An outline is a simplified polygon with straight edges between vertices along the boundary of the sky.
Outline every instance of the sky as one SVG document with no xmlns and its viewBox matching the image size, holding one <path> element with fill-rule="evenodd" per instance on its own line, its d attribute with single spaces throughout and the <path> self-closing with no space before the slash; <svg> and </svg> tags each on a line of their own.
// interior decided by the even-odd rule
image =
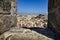
<svg viewBox="0 0 60 40">
<path fill-rule="evenodd" d="M 18 0 L 17 3 L 17 12 L 18 14 L 25 13 L 42 13 L 40 14 L 44 13 L 48 13 L 48 0 Z"/>
</svg>

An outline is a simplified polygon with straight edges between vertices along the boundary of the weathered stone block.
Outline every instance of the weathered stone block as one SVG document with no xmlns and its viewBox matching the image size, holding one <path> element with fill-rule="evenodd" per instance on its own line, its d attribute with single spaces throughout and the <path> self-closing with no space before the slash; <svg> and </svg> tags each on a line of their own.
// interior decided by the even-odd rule
<svg viewBox="0 0 60 40">
<path fill-rule="evenodd" d="M 17 3 L 15 1 L 17 0 L 12 1 L 14 0 L 0 0 L 0 33 L 2 33 L 8 30 L 12 27 L 15 27 L 17 22 L 16 13 L 16 11 L 13 11 L 16 10 L 16 5 L 13 4 L 13 6 L 12 6 L 12 2 L 15 3 Z M 14 10 L 12 10 L 13 8 Z M 14 8 L 15 6 L 15 9 Z"/>
<path fill-rule="evenodd" d="M 54 40 L 51 38 L 49 38 L 45 36 L 34 31 L 29 30 L 29 29 L 18 28 L 14 28 L 10 30 L 1 35 L 0 38 L 0 39 L 4 40 L 2 39 L 7 40 Z"/>
<path fill-rule="evenodd" d="M 11 27 L 16 26 L 16 20 L 14 19 L 17 19 L 13 17 L 15 16 L 7 15 L 0 15 L 0 33 L 2 33 L 10 29 Z"/>
</svg>

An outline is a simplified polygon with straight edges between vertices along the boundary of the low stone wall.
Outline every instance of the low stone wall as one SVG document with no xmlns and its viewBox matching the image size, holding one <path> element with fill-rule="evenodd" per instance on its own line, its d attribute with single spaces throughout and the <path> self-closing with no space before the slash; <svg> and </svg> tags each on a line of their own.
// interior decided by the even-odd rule
<svg viewBox="0 0 60 40">
<path fill-rule="evenodd" d="M 52 39 L 47 37 L 34 31 L 28 30 L 30 29 L 18 28 L 13 28 L 11 29 L 0 36 L 0 40 L 54 40 Z"/>
</svg>

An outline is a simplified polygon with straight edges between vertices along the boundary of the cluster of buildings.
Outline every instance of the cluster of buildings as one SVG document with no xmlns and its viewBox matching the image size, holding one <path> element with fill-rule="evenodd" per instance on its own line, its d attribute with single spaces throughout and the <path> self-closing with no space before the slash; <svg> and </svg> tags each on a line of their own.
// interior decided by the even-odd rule
<svg viewBox="0 0 60 40">
<path fill-rule="evenodd" d="M 41 18 L 36 17 L 38 16 L 36 15 L 19 15 L 21 16 L 17 16 L 17 21 L 18 19 L 17 26 L 20 27 L 28 27 L 26 28 L 35 27 L 43 28 L 47 27 L 47 20 L 46 22 L 43 15 Z"/>
</svg>

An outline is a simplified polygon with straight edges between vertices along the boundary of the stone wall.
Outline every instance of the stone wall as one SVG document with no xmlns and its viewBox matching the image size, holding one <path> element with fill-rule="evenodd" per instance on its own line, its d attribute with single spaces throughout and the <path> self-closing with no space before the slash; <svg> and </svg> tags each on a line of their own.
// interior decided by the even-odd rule
<svg viewBox="0 0 60 40">
<path fill-rule="evenodd" d="M 16 13 L 16 11 L 13 11 L 16 10 L 15 4 L 12 8 L 12 5 L 11 6 L 12 2 L 17 3 L 15 1 L 9 0 L 0 0 L 0 33 L 2 33 L 8 30 L 12 27 L 15 27 L 17 22 Z M 15 7 L 15 9 L 13 10 L 11 9 L 13 8 Z"/>
<path fill-rule="evenodd" d="M 49 19 L 48 17 L 49 23 L 50 21 L 49 27 L 51 23 L 52 26 L 50 27 L 53 28 L 56 32 L 60 34 L 60 0 L 49 0 L 48 5 L 48 15 Z"/>
</svg>

